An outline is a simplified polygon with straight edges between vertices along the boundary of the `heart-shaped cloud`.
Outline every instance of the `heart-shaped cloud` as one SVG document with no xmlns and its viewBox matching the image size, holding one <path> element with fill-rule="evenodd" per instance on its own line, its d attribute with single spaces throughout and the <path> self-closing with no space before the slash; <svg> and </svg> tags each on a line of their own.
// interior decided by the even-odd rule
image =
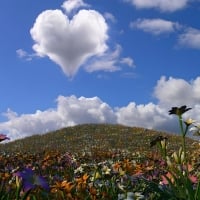
<svg viewBox="0 0 200 200">
<path fill-rule="evenodd" d="M 72 77 L 76 74 L 81 65 L 85 63 L 89 57 L 102 55 L 108 48 L 106 42 L 108 38 L 108 27 L 103 16 L 96 11 L 92 10 L 80 10 L 71 20 L 60 10 L 46 10 L 39 15 L 30 31 L 32 37 L 35 42 L 33 48 L 39 56 L 43 57 L 47 56 L 61 67 L 63 71 L 67 76 Z"/>
</svg>

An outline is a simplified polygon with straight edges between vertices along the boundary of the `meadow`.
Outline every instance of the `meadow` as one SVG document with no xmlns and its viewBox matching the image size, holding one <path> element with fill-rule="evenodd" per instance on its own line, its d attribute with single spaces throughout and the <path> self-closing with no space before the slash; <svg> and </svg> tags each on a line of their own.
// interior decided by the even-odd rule
<svg viewBox="0 0 200 200">
<path fill-rule="evenodd" d="M 191 139 L 187 137 L 187 131 L 194 121 L 190 120 L 183 122 L 182 115 L 189 110 L 185 105 L 179 108 L 175 107 L 170 110 L 169 114 L 174 114 L 178 116 L 178 120 L 180 127 L 180 135 L 176 135 L 149 129 L 110 124 L 85 124 L 66 128 L 40 135 L 40 134 L 11 142 L 0 144 L 0 200 L 108 200 L 136 200 L 142 199 L 153 200 L 155 199 L 166 200 L 170 199 L 200 200 L 200 149 L 199 142 Z M 5 135 L 1 134 L 0 140 L 8 139 Z"/>
</svg>

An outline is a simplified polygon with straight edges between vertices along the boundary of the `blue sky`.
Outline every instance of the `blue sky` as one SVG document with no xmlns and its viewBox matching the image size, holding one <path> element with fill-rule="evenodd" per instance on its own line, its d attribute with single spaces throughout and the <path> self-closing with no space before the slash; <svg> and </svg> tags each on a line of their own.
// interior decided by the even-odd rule
<svg viewBox="0 0 200 200">
<path fill-rule="evenodd" d="M 200 2 L 196 0 L 173 0 L 169 1 L 147 0 L 98 0 L 36 1 L 21 0 L 14 2 L 3 0 L 1 4 L 2 10 L 0 14 L 1 35 L 0 40 L 1 45 L 0 52 L 1 56 L 0 63 L 0 131 L 7 134 L 10 138 L 14 139 L 78 124 L 89 123 L 117 123 L 132 126 L 140 126 L 173 132 L 177 132 L 177 127 L 173 116 L 168 116 L 168 110 L 173 106 L 187 105 L 193 108 L 184 116 L 193 118 L 200 122 L 200 78 L 199 71 L 200 61 L 199 57 L 200 49 L 200 24 L 198 19 L 200 10 Z"/>
</svg>

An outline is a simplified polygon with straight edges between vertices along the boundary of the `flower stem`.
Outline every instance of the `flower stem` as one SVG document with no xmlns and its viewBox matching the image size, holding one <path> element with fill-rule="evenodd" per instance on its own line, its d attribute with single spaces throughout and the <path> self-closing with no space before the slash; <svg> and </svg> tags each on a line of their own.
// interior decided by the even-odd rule
<svg viewBox="0 0 200 200">
<path fill-rule="evenodd" d="M 185 139 L 186 133 L 183 128 L 183 122 L 182 117 L 183 116 L 179 115 L 179 123 L 181 131 L 182 139 L 182 144 L 184 155 L 184 159 L 186 162 L 186 144 Z"/>
</svg>

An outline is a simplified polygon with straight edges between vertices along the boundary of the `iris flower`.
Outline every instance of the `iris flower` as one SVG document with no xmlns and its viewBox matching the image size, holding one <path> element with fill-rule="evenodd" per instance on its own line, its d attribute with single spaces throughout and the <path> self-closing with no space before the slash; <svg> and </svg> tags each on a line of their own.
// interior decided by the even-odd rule
<svg viewBox="0 0 200 200">
<path fill-rule="evenodd" d="M 39 176 L 34 173 L 32 169 L 28 168 L 24 169 L 24 170 L 20 172 L 20 171 L 15 173 L 16 176 L 21 178 L 22 179 L 22 183 L 23 185 L 24 191 L 26 191 L 34 189 L 38 186 L 46 190 L 49 190 L 49 186 L 46 180 L 41 176 Z"/>
</svg>

